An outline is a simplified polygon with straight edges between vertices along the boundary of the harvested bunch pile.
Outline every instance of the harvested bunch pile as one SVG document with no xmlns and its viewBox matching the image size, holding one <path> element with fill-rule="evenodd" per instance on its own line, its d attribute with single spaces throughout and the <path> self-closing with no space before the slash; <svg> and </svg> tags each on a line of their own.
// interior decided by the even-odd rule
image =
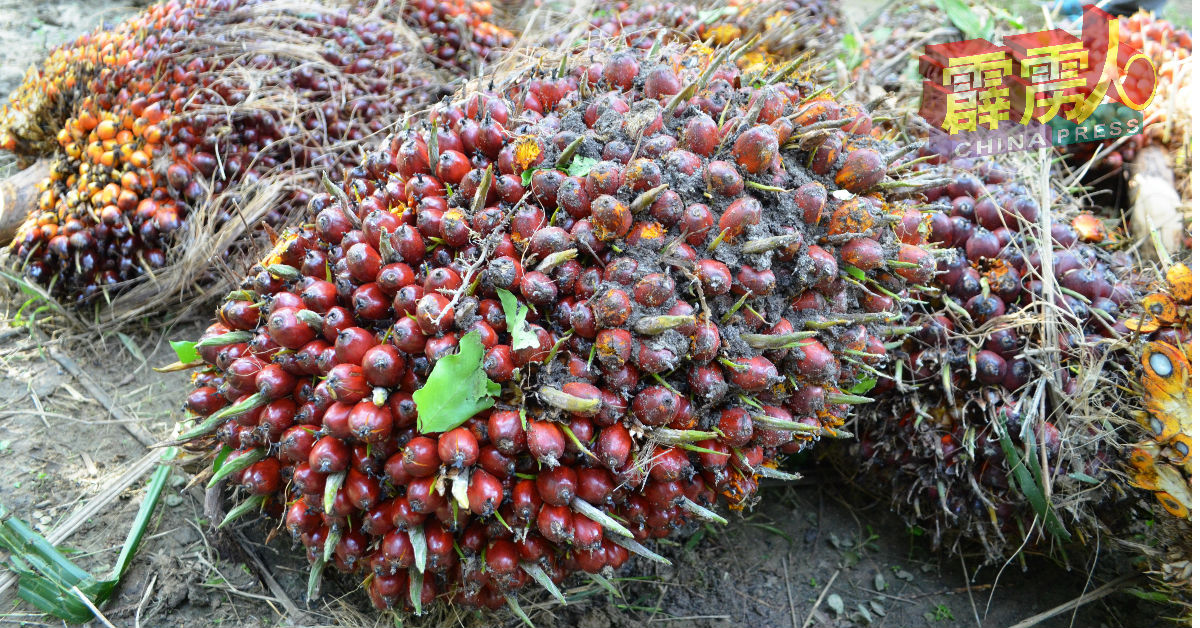
<svg viewBox="0 0 1200 628">
<path fill-rule="evenodd" d="M 852 428 L 859 440 L 842 447 L 844 468 L 869 487 L 885 486 L 894 508 L 911 524 L 929 532 L 934 543 L 957 548 L 962 540 L 981 544 L 990 560 L 1002 560 L 1025 544 L 1070 544 L 1073 538 L 1098 539 L 1126 553 L 1145 516 L 1190 518 L 1190 333 L 1187 329 L 1190 273 L 1182 263 L 1171 267 L 1157 283 L 1149 272 L 1139 272 L 1131 255 L 1109 252 L 1110 237 L 1097 217 L 1085 212 L 1061 223 L 1062 207 L 1044 208 L 1037 191 L 993 164 L 958 160 L 928 170 L 952 175 L 945 186 L 925 191 L 923 206 L 906 209 L 896 231 L 903 242 L 947 249 L 931 291 L 922 291 L 909 321 L 911 333 L 893 354 L 894 366 L 871 394 L 879 401 L 859 411 Z M 1164 570 L 1178 600 L 1190 535 L 1173 523 L 1154 535 L 1160 545 L 1138 550 L 1154 558 L 1152 569 Z M 932 156 L 927 148 L 905 157 Z"/>
<path fill-rule="evenodd" d="M 741 0 L 723 0 L 703 9 L 693 3 L 655 2 L 637 2 L 606 0 L 593 4 L 592 12 L 587 18 L 588 28 L 585 35 L 591 45 L 604 46 L 611 37 L 620 37 L 631 47 L 649 50 L 657 41 L 704 42 L 712 46 L 722 46 L 759 37 L 754 48 L 743 55 L 738 63 L 743 67 L 788 64 L 801 52 L 814 52 L 819 37 L 829 37 L 841 18 L 836 6 L 814 1 L 752 2 Z M 556 46 L 568 40 L 574 33 L 552 33 L 547 43 Z"/>
<path fill-rule="evenodd" d="M 550 590 L 573 572 L 599 573 L 621 566 L 631 551 L 655 559 L 638 541 L 666 536 L 691 519 L 722 520 L 711 509 L 722 502 L 737 510 L 754 503 L 759 477 L 779 475 L 776 462 L 824 435 L 838 435 L 871 365 L 885 358 L 893 297 L 906 294 L 906 281 L 929 281 L 936 262 L 925 249 L 897 241 L 887 208 L 892 189 L 923 185 L 908 173 L 887 169 L 896 147 L 862 134 L 871 125 L 810 84 L 783 78 L 754 82 L 733 63 L 740 53 L 698 54 L 665 44 L 651 55 L 641 50 L 590 51 L 518 73 L 489 92 L 472 91 L 404 132 L 312 202 L 311 225 L 282 238 L 273 253 L 220 308 L 218 320 L 198 343 L 205 365 L 187 402 L 195 421 L 185 435 L 190 447 L 220 460 L 213 484 L 227 477 L 247 499 L 234 513 L 269 503 L 308 551 L 316 583 L 327 561 L 343 572 L 365 575 L 368 592 L 378 607 L 418 607 L 439 598 L 470 606 L 499 607 L 532 578 Z"/>
<path fill-rule="evenodd" d="M 1027 495 L 1010 489 L 1009 447 L 1022 454 L 1041 451 L 1054 487 L 1041 488 L 1051 494 L 1076 494 L 1084 487 L 1078 474 L 1104 480 L 1110 463 L 1096 438 L 1080 438 L 1090 447 L 1064 449 L 1062 431 L 1081 427 L 1067 424 L 1068 414 L 1044 411 L 1059 405 L 1058 395 L 1077 398 L 1094 375 L 1088 368 L 1095 359 L 1089 352 L 1106 353 L 1107 339 L 1129 333 L 1119 321 L 1123 307 L 1130 306 L 1133 290 L 1120 280 L 1129 265 L 1080 239 L 1073 226 L 1049 219 L 1048 248 L 1039 237 L 1043 209 L 1030 190 L 1002 171 L 982 163 L 958 162 L 939 170 L 956 174 L 944 187 L 925 192 L 927 206 L 907 209 L 897 229 L 903 241 L 917 245 L 929 241 L 951 252 L 940 264 L 934 290 L 913 305 L 912 332 L 898 352 L 894 374 L 872 393 L 882 402 L 859 417 L 860 442 L 851 449 L 872 469 L 888 479 L 898 509 L 909 516 L 910 523 L 928 528 L 936 545 L 944 533 L 983 541 L 991 559 L 1004 557 L 1011 541 L 1022 541 L 1034 514 Z M 1040 477 L 1042 464 L 1036 456 L 1030 460 Z M 1057 336 L 1046 338 L 1047 327 Z M 1052 361 L 1042 349 L 1053 351 Z"/>
<path fill-rule="evenodd" d="M 478 70 L 481 65 L 497 59 L 502 50 L 511 46 L 515 39 L 512 33 L 488 21 L 492 13 L 492 6 L 487 2 L 475 0 L 417 0 L 410 2 L 395 2 L 403 7 L 405 22 L 418 33 L 423 49 L 438 65 L 460 75 L 469 75 Z"/>
<path fill-rule="evenodd" d="M 315 173 L 357 163 L 361 142 L 404 111 L 430 102 L 442 79 L 408 51 L 411 33 L 385 19 L 390 5 L 363 3 L 349 10 L 281 3 L 194 0 L 156 5 L 111 31 L 99 31 L 59 50 L 17 91 L 0 127 L 0 144 L 29 157 L 46 154 L 42 133 L 55 137 L 51 168 L 38 201 L 10 247 L 14 260 L 28 277 L 67 301 L 85 304 L 114 288 L 150 278 L 119 298 L 113 311 L 126 316 L 190 289 L 214 257 L 222 256 L 245 230 L 263 220 L 278 226 L 309 201 L 302 184 L 315 182 Z M 53 109 L 30 97 L 44 86 L 56 95 Z M 60 125 L 49 112 L 70 111 Z M 429 17 L 415 13 L 414 23 Z"/>
</svg>

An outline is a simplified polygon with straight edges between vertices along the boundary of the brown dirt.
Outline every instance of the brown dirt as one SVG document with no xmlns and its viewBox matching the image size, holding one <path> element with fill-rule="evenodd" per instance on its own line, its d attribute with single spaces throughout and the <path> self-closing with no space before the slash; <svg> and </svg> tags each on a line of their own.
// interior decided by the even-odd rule
<svg viewBox="0 0 1200 628">
<path fill-rule="evenodd" d="M 692 528 L 658 548 L 675 562 L 668 568 L 635 559 L 615 579 L 622 596 L 615 599 L 587 579 L 568 582 L 568 607 L 549 604 L 543 594 L 527 594 L 522 604 L 538 626 L 575 625 L 587 628 L 644 628 L 648 626 L 804 626 L 811 613 L 811 626 L 1007 626 L 1090 591 L 1086 573 L 1065 571 L 1029 555 L 997 575 L 995 568 L 977 569 L 971 557 L 931 555 L 923 538 L 910 533 L 882 504 L 867 501 L 819 466 L 801 483 L 767 488 L 754 511 L 733 518 L 728 529 Z M 45 534 L 148 452 L 48 352 L 52 345 L 71 357 L 117 404 L 157 437 L 167 437 L 187 385 L 187 374 L 157 374 L 150 368 L 175 361 L 167 340 L 195 338 L 207 323 L 205 316 L 178 321 L 144 321 L 104 337 L 69 334 L 51 324 L 34 324 L 56 338 L 41 345 L 31 327 L 8 327 L 15 321 L 25 322 L 41 303 L 26 304 L 26 296 L 5 283 L 0 301 L 0 365 L 0 502 Z M 303 600 L 307 570 L 301 552 L 282 534 L 265 543 L 271 527 L 261 520 L 234 526 L 306 616 L 289 618 L 228 531 L 217 532 L 206 515 L 201 490 L 184 490 L 185 474 L 176 472 L 132 568 L 103 613 L 115 626 L 387 625 L 391 620 L 370 610 L 362 594 L 340 595 L 354 587 L 352 582 L 331 583 L 324 598 L 307 607 Z M 120 19 L 142 2 L 64 0 L 41 3 L 4 1 L 0 12 L 0 93 L 7 93 L 51 45 L 70 39 L 104 20 Z M 137 482 L 67 539 L 74 560 L 95 573 L 104 573 L 113 562 L 143 495 L 144 479 Z M 1044 622 L 1044 626 L 1116 626 L 1110 598 Z M 522 625 L 511 614 L 479 615 L 443 610 L 411 625 Z M 8 592 L 0 625 L 58 625 L 12 599 Z"/>
</svg>

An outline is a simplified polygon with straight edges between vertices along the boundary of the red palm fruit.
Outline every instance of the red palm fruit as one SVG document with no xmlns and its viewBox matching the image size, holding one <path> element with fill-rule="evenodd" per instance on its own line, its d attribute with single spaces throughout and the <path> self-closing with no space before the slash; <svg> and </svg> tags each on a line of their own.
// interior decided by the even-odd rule
<svg viewBox="0 0 1200 628">
<path fill-rule="evenodd" d="M 750 358 L 738 358 L 732 361 L 735 366 L 727 365 L 727 376 L 730 382 L 734 385 L 751 392 L 763 390 L 779 379 L 778 373 L 774 364 L 764 357 L 758 356 Z"/>
<path fill-rule="evenodd" d="M 541 535 L 552 543 L 568 545 L 574 542 L 574 529 L 572 511 L 566 506 L 557 506 L 544 503 L 538 511 L 536 522 L 537 528 Z"/>
<path fill-rule="evenodd" d="M 334 343 L 335 356 L 338 363 L 361 364 L 364 356 L 368 350 L 377 345 L 377 341 L 374 334 L 360 327 L 347 327 L 339 332 Z"/>
<path fill-rule="evenodd" d="M 331 404 L 325 411 L 321 418 L 321 424 L 324 432 L 340 439 L 349 439 L 352 434 L 349 425 L 349 415 L 355 404 L 336 402 Z"/>
<path fill-rule="evenodd" d="M 737 199 L 728 206 L 718 222 L 718 233 L 724 233 L 724 242 L 731 242 L 742 234 L 748 226 L 760 224 L 762 212 L 762 204 L 757 200 L 751 197 L 742 197 Z"/>
<path fill-rule="evenodd" d="M 345 470 L 350 464 L 350 449 L 341 439 L 331 436 L 324 436 L 316 442 L 310 451 L 308 463 L 313 470 L 323 474 L 335 473 Z"/>
<path fill-rule="evenodd" d="M 774 130 L 770 126 L 759 124 L 741 133 L 734 142 L 732 153 L 736 163 L 752 174 L 759 174 L 771 166 L 779 155 L 779 140 Z"/>
<path fill-rule="evenodd" d="M 651 481 L 646 484 L 644 494 L 647 500 L 654 508 L 651 512 L 647 522 L 651 527 L 663 527 L 653 523 L 653 515 L 666 515 L 664 511 L 674 505 L 677 499 L 683 495 L 682 483 L 675 481 L 662 482 Z"/>
<path fill-rule="evenodd" d="M 292 484 L 302 493 L 308 495 L 318 495 L 324 492 L 326 474 L 314 470 L 307 462 L 303 462 L 296 465 L 293 470 L 292 477 Z"/>
<path fill-rule="evenodd" d="M 1007 373 L 1007 363 L 1005 359 L 996 353 L 985 349 L 976 353 L 974 359 L 976 376 L 983 384 L 998 384 L 1002 383 Z"/>
<path fill-rule="evenodd" d="M 417 410 L 411 392 L 393 392 L 388 398 L 388 407 L 393 416 L 393 426 L 396 428 L 406 428 L 415 425 L 417 418 Z"/>
<path fill-rule="evenodd" d="M 482 469 L 476 469 L 470 476 L 467 494 L 471 512 L 482 517 L 487 517 L 491 515 L 504 499 L 504 490 L 500 481 L 493 475 Z"/>
<path fill-rule="evenodd" d="M 298 538 L 302 534 L 310 534 L 319 528 L 321 524 L 321 519 L 318 513 L 309 508 L 305 498 L 301 497 L 291 504 L 288 508 L 285 517 L 285 526 L 294 538 Z"/>
<path fill-rule="evenodd" d="M 274 458 L 266 458 L 247 467 L 241 474 L 241 485 L 249 492 L 254 495 L 271 495 L 278 491 L 281 485 L 280 462 Z"/>
<path fill-rule="evenodd" d="M 865 194 L 882 181 L 886 173 L 887 165 L 879 152 L 871 149 L 858 149 L 850 152 L 846 157 L 844 163 L 835 176 L 835 184 L 854 194 Z"/>
<path fill-rule="evenodd" d="M 910 244 L 901 244 L 897 260 L 904 264 L 914 264 L 918 267 L 898 267 L 894 270 L 895 274 L 914 284 L 927 284 L 932 281 L 936 268 L 936 261 L 930 252 L 918 246 Z"/>
<path fill-rule="evenodd" d="M 680 479 L 691 470 L 691 463 L 684 451 L 675 447 L 655 447 L 650 463 L 650 477 L 658 482 L 669 482 Z"/>
<path fill-rule="evenodd" d="M 610 58 L 603 67 L 602 74 L 603 78 L 614 87 L 624 90 L 631 89 L 639 71 L 639 65 L 635 57 L 628 53 L 619 53 Z"/>
<path fill-rule="evenodd" d="M 719 419 L 718 426 L 721 432 L 720 441 L 730 447 L 741 447 L 747 444 L 754 435 L 754 424 L 748 412 L 742 408 L 734 407 L 723 410 Z"/>
<path fill-rule="evenodd" d="M 741 194 L 744 189 L 744 181 L 733 165 L 725 161 L 714 160 L 709 162 L 704 171 L 704 180 L 711 193 L 718 195 L 731 197 Z"/>
<path fill-rule="evenodd" d="M 667 424 L 676 414 L 680 401 L 680 396 L 663 386 L 651 386 L 638 393 L 634 398 L 631 407 L 634 415 L 642 424 L 650 426 L 659 426 Z"/>
<path fill-rule="evenodd" d="M 868 238 L 853 238 L 842 246 L 840 254 L 843 261 L 863 271 L 869 271 L 881 267 L 884 263 L 884 251 L 882 246 L 878 241 Z"/>
<path fill-rule="evenodd" d="M 403 448 L 403 467 L 406 473 L 413 477 L 426 477 L 434 474 L 440 466 L 440 459 L 438 455 L 438 445 L 433 439 L 422 436 L 418 436 L 409 441 Z"/>
<path fill-rule="evenodd" d="M 685 241 L 691 245 L 698 246 L 707 242 L 708 235 L 715 222 L 712 212 L 707 205 L 700 203 L 695 203 L 686 207 L 679 222 L 680 230 L 685 235 Z"/>
<path fill-rule="evenodd" d="M 367 243 L 361 242 L 349 247 L 346 253 L 345 259 L 347 263 L 347 267 L 354 279 L 360 283 L 367 283 L 374 282 L 382 264 L 379 253 Z"/>
<path fill-rule="evenodd" d="M 628 331 L 621 329 L 604 329 L 597 334 L 595 344 L 597 359 L 608 368 L 618 368 L 629 360 L 632 350 L 632 336 Z"/>
<path fill-rule="evenodd" d="M 430 514 L 436 512 L 438 508 L 445 504 L 445 498 L 437 492 L 435 484 L 437 480 L 436 476 L 431 475 L 424 477 L 416 477 L 409 482 L 406 488 L 406 494 L 409 505 L 413 512 L 424 514 Z"/>
<path fill-rule="evenodd" d="M 711 117 L 703 113 L 692 116 L 685 124 L 682 134 L 682 146 L 692 152 L 702 156 L 710 156 L 717 146 L 719 139 L 718 127 Z"/>
<path fill-rule="evenodd" d="M 353 406 L 348 416 L 348 427 L 350 432 L 361 441 L 368 443 L 380 443 L 391 437 L 393 420 L 391 411 L 385 407 L 380 407 L 369 401 L 361 401 Z"/>
<path fill-rule="evenodd" d="M 431 294 L 427 293 L 417 302 L 415 315 L 422 332 L 427 335 L 433 335 L 447 331 L 451 328 L 454 322 L 454 308 L 450 307 L 450 300 L 441 294 Z"/>
<path fill-rule="evenodd" d="M 600 505 L 611 502 L 613 492 L 616 488 L 615 482 L 606 470 L 591 467 L 578 470 L 578 481 L 576 489 L 576 495 L 585 501 L 594 505 Z"/>
<path fill-rule="evenodd" d="M 354 403 L 366 397 L 370 392 L 370 386 L 363 374 L 362 368 L 357 364 L 349 364 L 343 363 L 335 366 L 330 370 L 325 382 L 328 386 L 333 398 L 344 403 Z"/>
<path fill-rule="evenodd" d="M 732 285 L 732 276 L 727 266 L 718 260 L 710 259 L 703 259 L 697 265 L 697 275 L 704 293 L 709 296 L 718 296 L 728 293 Z"/>
<path fill-rule="evenodd" d="M 591 203 L 591 220 L 597 231 L 597 236 L 602 240 L 611 240 L 624 237 L 629 231 L 632 226 L 633 220 L 632 214 L 628 207 L 612 196 L 607 194 L 603 194 L 596 197 Z"/>
<path fill-rule="evenodd" d="M 474 464 L 479 454 L 479 443 L 475 436 L 466 428 L 459 427 L 439 435 L 437 447 L 438 455 L 442 463 L 448 466 L 459 468 L 467 468 Z"/>
<path fill-rule="evenodd" d="M 483 364 L 485 372 L 491 380 L 501 384 L 511 380 L 517 367 L 512 349 L 509 345 L 497 344 L 487 350 Z"/>
<path fill-rule="evenodd" d="M 380 562 L 388 572 L 402 573 L 415 564 L 415 553 L 409 535 L 403 531 L 395 531 L 384 534 L 379 546 Z"/>
<path fill-rule="evenodd" d="M 569 505 L 576 492 L 578 478 L 574 469 L 566 466 L 559 466 L 543 470 L 537 475 L 536 484 L 539 496 L 545 504 L 560 506 Z"/>
<path fill-rule="evenodd" d="M 573 546 L 578 550 L 589 551 L 601 549 L 601 542 L 603 538 L 603 528 L 600 524 L 585 516 L 575 512 L 572 516 L 573 534 Z"/>
<path fill-rule="evenodd" d="M 598 435 L 595 452 L 601 463 L 614 472 L 626 464 L 632 451 L 633 443 L 628 430 L 622 425 L 618 423 L 604 427 Z"/>
<path fill-rule="evenodd" d="M 361 362 L 364 376 L 370 385 L 385 387 L 394 387 L 399 384 L 405 367 L 405 362 L 395 347 L 381 344 L 372 347 L 364 352 Z"/>
<path fill-rule="evenodd" d="M 317 440 L 314 429 L 310 426 L 302 425 L 296 425 L 286 430 L 279 438 L 280 446 L 280 454 L 285 461 L 296 462 L 304 462 L 308 460 L 311 451 Z"/>
<path fill-rule="evenodd" d="M 500 452 L 510 455 L 515 455 L 525 450 L 525 434 L 519 412 L 508 410 L 498 410 L 492 412 L 488 419 L 487 429 L 490 440 Z"/>
<path fill-rule="evenodd" d="M 478 464 L 487 471 L 498 477 L 509 478 L 515 470 L 516 466 L 516 459 L 502 453 L 491 444 L 483 446 L 480 450 Z"/>
<path fill-rule="evenodd" d="M 347 497 L 355 507 L 362 511 L 370 510 L 379 500 L 381 493 L 381 489 L 377 481 L 353 468 L 347 471 L 343 487 Z"/>
<path fill-rule="evenodd" d="M 267 320 L 267 328 L 272 340 L 280 346 L 290 349 L 299 349 L 316 337 L 316 331 L 308 324 L 297 317 L 297 311 L 290 308 L 278 310 L 270 314 Z"/>
<path fill-rule="evenodd" d="M 556 466 L 560 457 L 565 453 L 566 447 L 565 438 L 559 426 L 555 422 L 530 420 L 526 434 L 526 444 L 530 454 L 543 463 L 550 466 Z"/>
<path fill-rule="evenodd" d="M 597 325 L 603 328 L 620 327 L 625 323 L 632 311 L 632 307 L 628 294 L 623 290 L 614 288 L 604 291 L 594 302 L 591 308 Z"/>
<path fill-rule="evenodd" d="M 513 486 L 511 493 L 512 506 L 517 517 L 522 521 L 532 521 L 541 507 L 542 501 L 533 480 L 523 479 L 516 482 Z"/>
</svg>

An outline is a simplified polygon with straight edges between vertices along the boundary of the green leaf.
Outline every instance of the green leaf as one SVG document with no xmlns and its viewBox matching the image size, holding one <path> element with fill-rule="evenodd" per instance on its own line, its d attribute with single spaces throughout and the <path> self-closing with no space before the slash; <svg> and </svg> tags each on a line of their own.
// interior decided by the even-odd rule
<svg viewBox="0 0 1200 628">
<path fill-rule="evenodd" d="M 989 19 L 982 19 L 972 11 L 965 0 L 936 0 L 937 4 L 947 15 L 953 25 L 961 31 L 967 39 L 989 39 L 992 34 L 991 30 L 994 25 L 994 21 L 989 15 Z"/>
<path fill-rule="evenodd" d="M 214 473 L 218 471 L 233 450 L 233 448 L 228 445 L 224 445 L 214 458 L 213 465 L 213 469 Z"/>
<path fill-rule="evenodd" d="M 873 389 L 877 383 L 877 379 L 864 373 L 851 389 L 848 391 L 852 394 L 863 394 Z"/>
<path fill-rule="evenodd" d="M 862 281 L 866 281 L 866 275 L 864 271 L 856 267 L 848 265 L 845 269 L 848 275 L 849 275 L 857 280 Z"/>
<path fill-rule="evenodd" d="M 170 341 L 170 345 L 177 355 L 179 362 L 186 364 L 199 360 L 200 357 L 196 349 L 196 343 L 192 341 Z"/>
<path fill-rule="evenodd" d="M 529 307 L 525 305 L 519 305 L 515 296 L 510 291 L 503 289 L 497 289 L 505 315 L 507 327 L 513 340 L 511 346 L 514 351 L 526 348 L 537 347 L 539 343 L 536 334 L 532 332 L 529 324 L 526 319 Z"/>
<path fill-rule="evenodd" d="M 576 155 L 567 169 L 567 175 L 582 177 L 590 173 L 599 160 L 582 156 Z"/>
<path fill-rule="evenodd" d="M 997 422 L 995 432 L 999 435 L 1001 446 L 1011 467 L 1019 489 L 1037 513 L 1047 525 L 1052 534 L 1062 541 L 1068 541 L 1071 537 L 1052 508 L 1040 482 L 1034 480 L 1034 475 L 1024 462 L 1012 441 L 1006 428 Z"/>
<path fill-rule="evenodd" d="M 843 51 L 839 56 L 843 61 L 848 69 L 854 69 L 863 61 L 862 46 L 854 32 L 846 32 L 842 38 L 842 43 Z"/>
<path fill-rule="evenodd" d="M 530 186 L 534 170 L 533 168 L 529 168 L 522 172 L 521 177 L 522 187 L 528 187 Z"/>
<path fill-rule="evenodd" d="M 471 332 L 461 339 L 458 353 L 446 356 L 437 361 L 424 386 L 412 394 L 418 413 L 418 430 L 422 433 L 439 433 L 454 429 L 479 412 L 492 407 L 500 391 L 500 385 L 488 379 L 483 369 L 484 348 L 478 332 Z"/>
<path fill-rule="evenodd" d="M 127 570 L 147 529 L 166 482 L 174 467 L 166 463 L 178 454 L 177 448 L 168 448 L 160 459 L 164 462 L 156 468 L 136 517 L 116 562 L 106 579 L 98 580 L 66 558 L 44 538 L 0 506 L 0 546 L 9 552 L 9 565 L 18 576 L 18 595 L 41 611 L 72 623 L 84 623 L 94 619 L 93 613 L 71 588 L 76 588 L 96 606 L 102 605 L 112 594 L 121 578 Z"/>
</svg>

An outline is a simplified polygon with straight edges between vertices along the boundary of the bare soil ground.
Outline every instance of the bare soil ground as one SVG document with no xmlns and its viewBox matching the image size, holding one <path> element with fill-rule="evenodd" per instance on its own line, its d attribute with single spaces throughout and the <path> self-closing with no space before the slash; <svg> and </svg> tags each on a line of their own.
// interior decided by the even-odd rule
<svg viewBox="0 0 1200 628">
<path fill-rule="evenodd" d="M 568 582 L 568 607 L 552 604 L 544 594 L 529 594 L 522 604 L 538 626 L 573 625 L 588 628 L 670 626 L 1012 626 L 1025 618 L 1073 600 L 1098 585 L 1083 571 L 1065 571 L 1030 554 L 1000 570 L 978 567 L 973 557 L 930 553 L 925 538 L 911 533 L 886 507 L 855 492 L 818 465 L 803 482 L 765 489 L 761 503 L 720 530 L 707 527 L 686 529 L 658 548 L 675 563 L 669 568 L 634 559 L 618 576 L 619 598 L 586 580 Z M 5 284 L 0 301 L 0 363 L 0 502 L 45 535 L 152 451 L 136 439 L 64 364 L 71 362 L 137 424 L 159 439 L 168 436 L 188 384 L 186 373 L 158 374 L 150 369 L 175 361 L 167 340 L 196 338 L 208 321 L 207 309 L 179 320 L 149 320 L 103 337 L 73 333 L 45 322 L 27 322 L 40 304 Z M 185 473 L 175 473 L 132 569 L 102 613 L 113 626 L 389 625 L 393 619 L 376 614 L 348 580 L 328 584 L 323 598 L 309 605 L 303 601 L 307 571 L 302 550 L 264 520 L 246 521 L 218 533 L 201 489 L 185 489 Z M 8 93 L 51 45 L 71 39 L 105 20 L 116 20 L 136 9 L 139 1 L 0 2 L 0 93 Z M 103 574 L 113 562 L 143 495 L 144 477 L 118 495 L 61 544 L 79 564 Z M 1110 607 L 1119 598 L 1109 598 L 1047 620 L 1041 626 L 1115 626 L 1128 609 Z M 521 626 L 509 612 L 486 616 L 443 609 L 406 625 Z M 0 596 L 0 625 L 61 626 L 14 600 L 10 586 Z M 274 593 L 265 585 L 257 560 L 282 588 Z"/>
</svg>

